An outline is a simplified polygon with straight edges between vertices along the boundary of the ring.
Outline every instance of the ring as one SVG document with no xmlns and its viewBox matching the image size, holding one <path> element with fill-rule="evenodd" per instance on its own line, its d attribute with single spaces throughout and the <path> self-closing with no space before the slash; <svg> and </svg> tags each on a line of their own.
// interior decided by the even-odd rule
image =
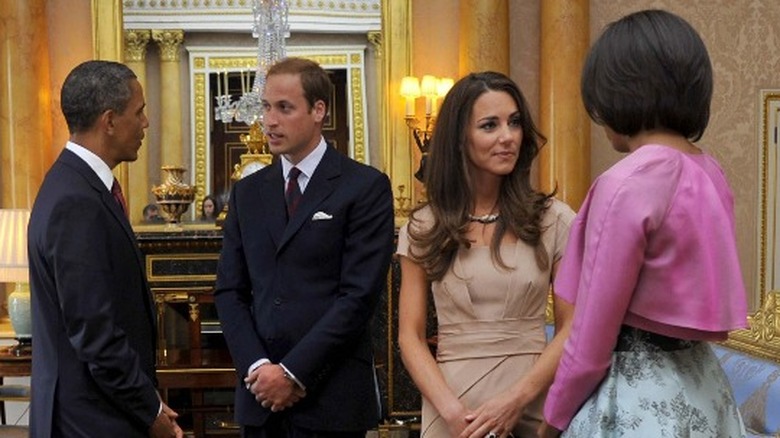
<svg viewBox="0 0 780 438">
<path fill-rule="evenodd" d="M 494 432 L 491 431 L 491 432 L 486 435 L 485 438 L 498 438 L 498 435 Z"/>
</svg>

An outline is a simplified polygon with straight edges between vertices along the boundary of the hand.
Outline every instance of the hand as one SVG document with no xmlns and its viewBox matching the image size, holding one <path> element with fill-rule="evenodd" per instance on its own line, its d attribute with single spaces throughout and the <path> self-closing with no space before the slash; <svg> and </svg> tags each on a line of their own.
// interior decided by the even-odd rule
<svg viewBox="0 0 780 438">
<path fill-rule="evenodd" d="M 162 408 L 162 412 L 159 414 L 150 428 L 149 434 L 151 438 L 183 438 L 183 431 L 175 420 L 178 416 L 178 414 L 165 404 L 163 403 Z"/>
<path fill-rule="evenodd" d="M 555 438 L 560 437 L 561 431 L 548 424 L 546 421 L 543 421 L 538 430 L 538 438 Z"/>
<path fill-rule="evenodd" d="M 442 412 L 441 414 L 447 425 L 449 430 L 449 436 L 456 437 L 460 435 L 461 433 L 468 425 L 466 418 L 469 412 L 462 404 L 458 403 L 453 409 L 447 412 Z"/>
<path fill-rule="evenodd" d="M 520 404 L 509 392 L 504 392 L 486 402 L 464 419 L 469 423 L 459 436 L 461 438 L 483 438 L 493 432 L 497 437 L 505 437 L 509 435 L 517 423 L 526 405 Z"/>
<path fill-rule="evenodd" d="M 278 412 L 291 407 L 302 398 L 306 396 L 306 393 L 292 381 L 284 376 L 284 370 L 280 365 L 274 364 L 269 364 L 260 367 L 244 380 L 249 384 L 249 389 L 261 405 L 266 408 L 270 408 L 272 412 Z"/>
</svg>

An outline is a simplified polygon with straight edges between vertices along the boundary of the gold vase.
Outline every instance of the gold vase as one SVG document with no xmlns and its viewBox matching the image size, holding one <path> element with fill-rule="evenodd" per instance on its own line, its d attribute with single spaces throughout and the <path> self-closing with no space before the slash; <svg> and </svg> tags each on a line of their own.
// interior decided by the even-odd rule
<svg viewBox="0 0 780 438">
<path fill-rule="evenodd" d="M 183 175 L 186 170 L 184 167 L 167 165 L 160 168 L 165 175 L 163 183 L 151 189 L 156 198 L 165 219 L 169 226 L 176 227 L 181 221 L 181 216 L 187 211 L 189 206 L 193 201 L 195 197 L 196 187 L 183 183 Z"/>
</svg>

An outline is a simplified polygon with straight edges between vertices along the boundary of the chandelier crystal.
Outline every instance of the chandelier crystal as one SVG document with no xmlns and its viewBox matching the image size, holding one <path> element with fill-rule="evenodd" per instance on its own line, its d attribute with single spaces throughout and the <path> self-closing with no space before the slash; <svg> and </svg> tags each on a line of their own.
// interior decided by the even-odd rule
<svg viewBox="0 0 780 438">
<path fill-rule="evenodd" d="M 271 65 L 286 56 L 285 39 L 289 34 L 288 13 L 289 9 L 288 0 L 253 0 L 252 10 L 254 19 L 252 30 L 253 37 L 257 38 L 258 42 L 257 64 L 254 81 L 251 87 L 235 100 L 225 86 L 224 94 L 218 94 L 215 98 L 215 119 L 224 123 L 229 123 L 235 121 L 244 123 L 250 126 L 256 123 L 262 123 L 263 108 L 262 103 L 262 95 L 265 85 L 267 72 Z"/>
</svg>

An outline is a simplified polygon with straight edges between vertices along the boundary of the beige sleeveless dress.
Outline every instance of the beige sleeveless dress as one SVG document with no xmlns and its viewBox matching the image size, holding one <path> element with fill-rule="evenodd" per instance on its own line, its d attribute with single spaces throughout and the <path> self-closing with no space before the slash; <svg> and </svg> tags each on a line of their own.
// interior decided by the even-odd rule
<svg viewBox="0 0 780 438">
<path fill-rule="evenodd" d="M 500 247 L 503 260 L 513 270 L 505 270 L 492 264 L 489 247 L 483 246 L 459 250 L 451 267 L 440 282 L 433 282 L 432 289 L 438 322 L 438 343 L 436 360 L 448 385 L 468 409 L 475 409 L 495 395 L 507 389 L 532 367 L 546 344 L 545 331 L 545 309 L 551 281 L 551 269 L 541 271 L 536 264 L 533 248 L 521 241 Z M 565 246 L 574 212 L 563 202 L 553 201 L 543 220 L 545 228 L 542 240 L 551 261 L 558 262 Z M 423 397 L 421 437 L 436 438 L 448 436 L 447 425 L 432 405 Z M 516 437 L 535 436 L 542 414 L 543 399 L 529 405 L 513 431 Z M 408 256 L 411 248 L 406 225 L 399 232 L 398 254 Z M 432 225 L 430 210 L 424 209 L 415 214 L 422 227 Z"/>
</svg>

